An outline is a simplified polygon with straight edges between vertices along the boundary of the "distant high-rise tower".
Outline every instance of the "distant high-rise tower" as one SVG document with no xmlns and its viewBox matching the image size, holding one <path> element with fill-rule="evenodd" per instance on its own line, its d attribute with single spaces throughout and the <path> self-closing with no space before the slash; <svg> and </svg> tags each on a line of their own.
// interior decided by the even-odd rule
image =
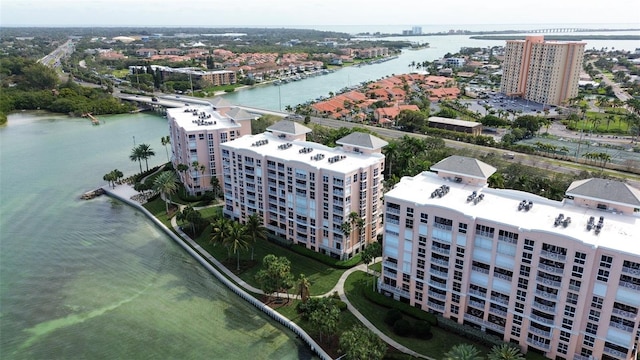
<svg viewBox="0 0 640 360">
<path fill-rule="evenodd" d="M 584 49 L 586 44 L 579 42 L 564 42 L 544 41 L 544 36 L 527 36 L 525 40 L 510 40 L 506 42 L 505 55 L 501 85 L 501 92 L 509 96 L 517 96 L 540 103 L 554 105 L 560 105 L 566 100 L 578 95 L 578 82 L 583 60 Z"/>
<path fill-rule="evenodd" d="M 421 35 L 422 33 L 422 28 L 418 26 L 413 26 L 412 29 L 412 34 L 415 35 Z"/>
</svg>

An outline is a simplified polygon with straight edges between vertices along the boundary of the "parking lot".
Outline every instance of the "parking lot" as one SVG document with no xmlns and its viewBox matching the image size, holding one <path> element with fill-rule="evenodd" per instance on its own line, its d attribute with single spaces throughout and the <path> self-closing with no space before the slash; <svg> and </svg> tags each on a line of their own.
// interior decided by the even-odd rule
<svg viewBox="0 0 640 360">
<path fill-rule="evenodd" d="M 490 94 L 487 94 L 484 99 L 466 100 L 461 101 L 469 104 L 469 110 L 483 114 L 485 114 L 489 111 L 494 110 L 496 113 L 501 110 L 511 113 L 510 119 L 512 119 L 516 116 L 525 115 L 544 115 L 544 110 L 545 108 L 549 110 L 549 116 L 553 116 L 557 115 L 555 106 L 546 105 L 523 99 L 514 97 L 509 97 L 503 94 L 497 93 Z M 490 108 L 486 110 L 485 106 L 489 106 Z"/>
</svg>

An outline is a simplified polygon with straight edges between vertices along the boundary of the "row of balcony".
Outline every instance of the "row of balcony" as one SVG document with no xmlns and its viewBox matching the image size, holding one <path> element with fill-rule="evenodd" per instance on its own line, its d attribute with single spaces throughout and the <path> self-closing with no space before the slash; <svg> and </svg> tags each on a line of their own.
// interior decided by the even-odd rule
<svg viewBox="0 0 640 360">
<path fill-rule="evenodd" d="M 464 319 L 480 325 L 481 325 L 499 332 L 504 332 L 505 330 L 504 326 L 503 326 L 490 322 L 467 313 L 464 314 Z"/>
<path fill-rule="evenodd" d="M 387 284 L 381 283 L 379 285 L 380 290 L 381 289 L 402 296 L 406 298 L 410 298 L 410 292 Z"/>
<path fill-rule="evenodd" d="M 535 340 L 531 338 L 527 338 L 527 342 L 535 347 L 541 349 L 549 351 L 551 347 L 550 344 L 545 343 L 540 341 Z"/>
</svg>

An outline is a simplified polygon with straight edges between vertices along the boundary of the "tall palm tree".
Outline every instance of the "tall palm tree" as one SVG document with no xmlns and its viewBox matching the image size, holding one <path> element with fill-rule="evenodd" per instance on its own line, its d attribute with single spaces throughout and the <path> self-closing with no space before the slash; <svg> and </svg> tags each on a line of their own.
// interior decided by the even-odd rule
<svg viewBox="0 0 640 360">
<path fill-rule="evenodd" d="M 240 269 L 240 251 L 248 249 L 248 241 L 250 241 L 250 235 L 246 231 L 242 224 L 238 222 L 230 222 L 227 234 L 226 242 L 233 253 L 237 255 L 237 271 L 241 270 Z"/>
<path fill-rule="evenodd" d="M 141 164 L 142 156 L 142 155 L 141 151 L 139 147 L 134 147 L 132 150 L 131 154 L 129 155 L 129 159 L 134 162 L 138 161 L 137 162 L 139 163 L 140 173 L 143 173 Z"/>
<path fill-rule="evenodd" d="M 166 153 L 167 157 L 167 160 L 169 163 L 170 159 L 169 157 L 167 145 L 171 144 L 170 136 L 163 136 L 165 137 L 161 137 L 161 143 L 165 148 Z"/>
<path fill-rule="evenodd" d="M 175 175 L 173 171 L 164 171 L 155 178 L 153 185 L 154 190 L 159 192 L 164 195 L 166 208 L 166 212 L 168 215 L 169 211 L 170 196 L 176 192 L 178 188 L 178 180 Z"/>
<path fill-rule="evenodd" d="M 245 228 L 251 239 L 251 259 L 253 262 L 254 254 L 254 247 L 256 242 L 260 240 L 267 241 L 267 229 L 263 225 L 263 220 L 256 212 L 248 217 L 245 224 Z"/>
<path fill-rule="evenodd" d="M 472 345 L 468 344 L 459 344 L 453 346 L 448 352 L 444 354 L 444 360 L 483 360 L 483 357 L 479 356 L 480 351 Z"/>
<path fill-rule="evenodd" d="M 226 240 L 228 236 L 230 225 L 230 221 L 222 216 L 219 216 L 212 224 L 213 229 L 212 234 L 211 241 L 214 245 L 221 245 L 226 247 Z M 229 248 L 227 246 L 228 256 L 229 258 L 230 256 Z"/>
<path fill-rule="evenodd" d="M 148 160 L 151 156 L 155 156 L 155 152 L 152 150 L 149 144 L 145 144 L 143 143 L 138 146 L 141 159 L 145 160 L 146 167 L 146 171 L 148 171 L 149 170 L 148 165 Z"/>
<path fill-rule="evenodd" d="M 513 345 L 504 343 L 506 344 L 497 345 L 492 348 L 490 353 L 486 356 L 488 360 L 525 360 L 525 357 L 521 353 L 520 349 Z"/>
<path fill-rule="evenodd" d="M 306 303 L 310 295 L 309 290 L 311 284 L 304 274 L 301 273 L 299 276 L 297 285 L 298 293 L 300 296 L 303 303 Z"/>
</svg>

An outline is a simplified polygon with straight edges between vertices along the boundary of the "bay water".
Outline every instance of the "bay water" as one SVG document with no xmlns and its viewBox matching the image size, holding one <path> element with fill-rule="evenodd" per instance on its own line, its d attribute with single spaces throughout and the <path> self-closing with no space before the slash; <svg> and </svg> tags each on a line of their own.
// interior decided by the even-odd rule
<svg viewBox="0 0 640 360">
<path fill-rule="evenodd" d="M 88 201 L 79 199 L 82 193 L 104 184 L 103 175 L 116 167 L 128 175 L 138 172 L 139 165 L 127 159 L 134 142 L 150 144 L 157 155 L 150 159 L 149 167 L 166 162 L 166 153 L 159 139 L 169 133 L 165 118 L 151 114 L 101 116 L 102 125 L 92 126 L 89 120 L 40 112 L 23 112 L 10 115 L 8 125 L 0 129 L 0 359 L 286 359 L 313 358 L 309 350 L 295 336 L 229 291 L 143 215 L 129 206 L 104 196 Z"/>
</svg>

